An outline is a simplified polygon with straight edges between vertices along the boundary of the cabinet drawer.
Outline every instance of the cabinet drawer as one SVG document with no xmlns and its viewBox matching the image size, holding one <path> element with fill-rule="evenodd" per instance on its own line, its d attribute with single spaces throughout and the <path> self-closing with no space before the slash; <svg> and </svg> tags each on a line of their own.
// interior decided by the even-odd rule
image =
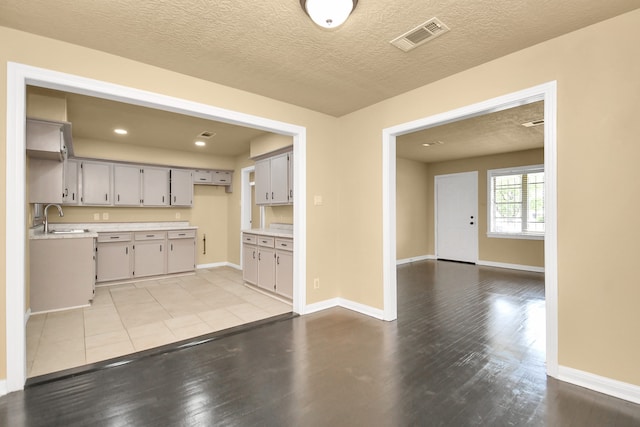
<svg viewBox="0 0 640 427">
<path fill-rule="evenodd" d="M 247 234 L 243 234 L 243 243 L 254 244 L 258 243 L 257 242 L 257 236 L 255 235 Z"/>
<path fill-rule="evenodd" d="M 107 242 L 127 241 L 131 241 L 132 237 L 131 233 L 99 233 L 97 241 L 102 243 Z"/>
<path fill-rule="evenodd" d="M 212 181 L 214 184 L 227 185 L 231 183 L 231 172 L 229 171 L 213 171 L 213 179 Z"/>
<path fill-rule="evenodd" d="M 278 238 L 276 239 L 275 240 L 275 247 L 278 249 L 292 251 L 293 249 L 293 240 L 289 239 L 286 239 Z"/>
<path fill-rule="evenodd" d="M 169 231 L 168 234 L 168 238 L 171 239 L 196 238 L 196 230 L 177 230 L 175 231 Z"/>
<path fill-rule="evenodd" d="M 208 170 L 195 170 L 193 174 L 193 180 L 195 184 L 202 183 L 207 184 L 211 184 L 213 181 L 213 175 L 212 171 Z"/>
<path fill-rule="evenodd" d="M 276 240 L 272 237 L 260 236 L 258 238 L 258 245 L 260 246 L 273 248 L 274 246 L 274 240 Z"/>
<path fill-rule="evenodd" d="M 135 241 L 154 240 L 161 240 L 165 238 L 166 234 L 165 232 L 136 232 L 135 235 Z"/>
</svg>

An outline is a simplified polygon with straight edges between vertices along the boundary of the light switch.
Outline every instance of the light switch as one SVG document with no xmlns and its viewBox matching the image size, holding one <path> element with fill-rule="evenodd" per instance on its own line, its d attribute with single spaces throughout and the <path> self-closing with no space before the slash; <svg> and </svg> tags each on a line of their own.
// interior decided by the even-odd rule
<svg viewBox="0 0 640 427">
<path fill-rule="evenodd" d="M 314 198 L 314 205 L 317 206 L 323 205 L 323 199 L 321 195 L 315 195 Z"/>
</svg>

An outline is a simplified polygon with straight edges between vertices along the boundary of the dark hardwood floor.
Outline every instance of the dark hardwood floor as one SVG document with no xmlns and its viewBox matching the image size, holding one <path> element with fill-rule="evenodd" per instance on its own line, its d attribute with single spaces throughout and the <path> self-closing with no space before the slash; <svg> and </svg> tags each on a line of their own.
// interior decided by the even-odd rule
<svg viewBox="0 0 640 427">
<path fill-rule="evenodd" d="M 545 377 L 544 359 L 544 278 L 539 274 L 444 262 L 427 261 L 398 267 L 399 319 L 395 322 L 383 322 L 340 308 L 266 324 L 202 344 L 145 358 L 123 365 L 33 386 L 0 398 L 0 426 L 441 426 L 640 426 L 640 406 Z"/>
</svg>

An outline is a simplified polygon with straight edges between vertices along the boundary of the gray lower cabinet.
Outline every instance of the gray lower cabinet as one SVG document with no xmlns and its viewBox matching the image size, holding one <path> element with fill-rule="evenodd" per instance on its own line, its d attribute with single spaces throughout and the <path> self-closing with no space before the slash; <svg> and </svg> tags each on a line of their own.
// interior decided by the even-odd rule
<svg viewBox="0 0 640 427">
<path fill-rule="evenodd" d="M 255 234 L 243 233 L 243 280 L 248 283 L 256 285 L 261 288 L 278 294 L 291 299 L 293 295 L 293 240 L 288 238 L 277 238 Z"/>
<path fill-rule="evenodd" d="M 86 305 L 93 299 L 95 279 L 94 244 L 94 238 L 58 238 L 54 239 L 34 239 L 29 241 L 30 254 L 30 307 L 32 313 L 64 309 Z"/>
<path fill-rule="evenodd" d="M 166 232 L 140 232 L 135 233 L 134 256 L 134 262 L 133 277 L 142 277 L 166 274 Z"/>
<path fill-rule="evenodd" d="M 195 243 L 196 234 L 195 230 L 187 230 L 183 231 L 169 231 L 168 236 L 167 273 L 174 273 L 192 271 L 195 269 Z"/>
<path fill-rule="evenodd" d="M 96 259 L 96 282 L 102 282 L 129 279 L 132 275 L 133 252 L 132 235 L 128 231 L 127 233 L 100 233 L 97 240 Z"/>
</svg>

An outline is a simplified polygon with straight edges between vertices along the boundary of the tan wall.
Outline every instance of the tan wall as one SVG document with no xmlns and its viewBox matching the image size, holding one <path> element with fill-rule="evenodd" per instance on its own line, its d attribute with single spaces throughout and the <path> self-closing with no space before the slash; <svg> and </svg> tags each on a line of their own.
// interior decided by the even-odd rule
<svg viewBox="0 0 640 427">
<path fill-rule="evenodd" d="M 337 265 L 336 247 L 338 242 L 336 229 L 338 192 L 337 177 L 323 176 L 322 171 L 331 169 L 335 164 L 333 153 L 337 151 L 338 145 L 336 119 L 330 116 L 267 98 L 97 51 L 5 28 L 0 26 L 0 40 L 11 40 L 11 43 L 0 43 L 0 81 L 6 82 L 7 61 L 15 62 L 123 85 L 241 112 L 306 127 L 307 131 L 307 157 L 314 160 L 307 181 L 308 192 L 324 195 L 325 203 L 322 209 L 314 209 L 308 203 L 307 222 L 313 225 L 307 232 L 307 302 L 312 303 L 335 297 L 338 293 L 338 275 L 335 268 L 326 267 Z M 6 377 L 6 317 L 5 312 L 6 284 L 3 278 L 0 284 L 0 380 Z M 0 135 L 6 135 L 7 84 L 0 84 Z M 5 148 L 0 150 L 0 200 L 6 200 Z M 0 241 L 5 242 L 6 209 L 0 209 Z M 0 271 L 5 271 L 6 249 L 4 243 L 0 247 Z M 314 290 L 312 285 L 314 277 L 323 277 L 321 288 Z"/>
<path fill-rule="evenodd" d="M 544 153 L 542 149 L 523 151 L 492 156 L 488 156 L 429 164 L 429 179 L 428 200 L 433 204 L 434 196 L 434 176 L 463 172 L 478 171 L 478 250 L 479 260 L 539 267 L 544 267 L 544 241 L 538 240 L 487 238 L 487 171 L 491 169 L 540 164 L 544 163 Z M 430 237 L 429 244 L 429 254 L 435 254 L 434 229 L 434 211 L 431 207 L 428 212 L 428 228 Z"/>
<path fill-rule="evenodd" d="M 287 104 L 95 51 L 7 29 L 0 28 L 0 39 L 13 42 L 0 44 L 0 81 L 6 81 L 6 61 L 13 61 L 107 81 L 292 123 L 307 127 L 307 303 L 311 303 L 338 296 L 382 309 L 382 255 L 381 132 L 384 128 L 457 108 L 553 80 L 558 80 L 558 98 L 559 364 L 640 386 L 640 342 L 637 337 L 639 290 L 635 268 L 640 231 L 635 225 L 639 201 L 629 197 L 629 184 L 638 182 L 636 163 L 640 155 L 640 144 L 636 144 L 640 123 L 635 117 L 640 106 L 640 56 L 634 54 L 640 42 L 640 11 L 635 11 L 597 25 L 549 41 L 496 60 L 337 119 Z M 0 378 L 6 377 L 5 366 L 5 282 L 0 287 Z M 0 135 L 6 135 L 6 85 L 0 85 Z M 5 241 L 6 210 L 0 210 L 0 240 Z M 0 200 L 5 200 L 5 170 L 0 171 Z M 0 269 L 5 270 L 5 244 L 0 245 Z M 312 206 L 313 195 L 323 195 L 324 205 Z M 320 290 L 310 286 L 314 277 L 321 278 Z M 0 150 L 0 165 L 5 165 L 5 150 Z M 423 101 L 436 98 L 438 103 Z"/>
<path fill-rule="evenodd" d="M 346 298 L 376 307 L 382 308 L 382 269 L 381 166 L 382 162 L 381 133 L 384 128 L 440 113 L 554 80 L 558 82 L 558 233 L 559 305 L 559 364 L 640 386 L 640 341 L 637 336 L 640 313 L 636 306 L 640 298 L 635 259 L 640 251 L 640 228 L 634 226 L 640 206 L 638 198 L 628 197 L 630 185 L 639 181 L 638 171 L 640 122 L 635 117 L 640 106 L 640 55 L 635 54 L 640 43 L 640 9 L 618 17 L 515 53 L 388 100 L 341 118 L 343 144 L 340 152 L 343 157 L 339 223 L 341 294 Z M 428 103 L 424 99 L 438 99 L 439 103 Z"/>
<path fill-rule="evenodd" d="M 416 161 L 398 158 L 396 164 L 396 259 L 400 260 L 427 255 L 433 255 L 433 250 L 429 248 L 429 241 L 433 239 L 433 232 L 428 230 L 428 212 L 433 210 L 433 198 L 429 199 L 428 190 L 429 177 L 427 164 Z"/>
<path fill-rule="evenodd" d="M 270 133 L 252 139 L 250 147 L 250 157 L 254 158 L 282 148 L 292 146 L 293 144 L 293 137 Z"/>
</svg>

